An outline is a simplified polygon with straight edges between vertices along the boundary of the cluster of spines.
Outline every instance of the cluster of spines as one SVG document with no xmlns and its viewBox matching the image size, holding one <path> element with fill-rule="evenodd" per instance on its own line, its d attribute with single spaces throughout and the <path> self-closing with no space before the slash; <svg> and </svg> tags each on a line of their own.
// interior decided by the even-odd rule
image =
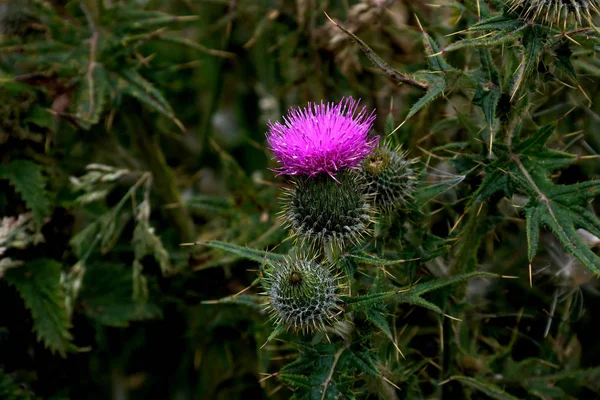
<svg viewBox="0 0 600 400">
<path fill-rule="evenodd" d="M 293 186 L 285 192 L 282 217 L 296 239 L 303 248 L 306 244 L 311 249 L 319 248 L 335 250 L 359 243 L 368 230 L 372 220 L 373 210 L 369 203 L 368 195 L 364 192 L 364 184 L 359 174 L 354 171 L 345 171 L 337 174 L 337 182 L 326 175 L 322 175 L 314 177 L 297 177 L 293 182 Z"/>
<path fill-rule="evenodd" d="M 268 297 L 267 308 L 275 324 L 296 331 L 309 332 L 324 331 L 335 322 L 341 311 L 339 276 L 332 274 L 332 267 L 318 262 L 314 259 L 301 257 L 289 257 L 282 261 L 269 266 L 265 269 L 262 283 Z"/>
<path fill-rule="evenodd" d="M 585 22 L 592 26 L 592 12 L 600 15 L 600 0 L 508 0 L 509 8 L 509 12 L 520 11 L 521 17 L 529 21 L 540 21 L 552 25 L 556 24 L 566 29 L 569 21 L 574 20 L 576 24 L 582 24 Z"/>
<path fill-rule="evenodd" d="M 417 178 L 414 166 L 418 159 L 409 159 L 406 152 L 399 147 L 392 149 L 388 144 L 380 144 L 373 151 L 363 162 L 362 169 L 362 173 L 368 193 L 371 197 L 375 206 L 379 209 L 387 212 L 401 208 L 413 201 L 413 194 L 416 188 Z"/>
</svg>

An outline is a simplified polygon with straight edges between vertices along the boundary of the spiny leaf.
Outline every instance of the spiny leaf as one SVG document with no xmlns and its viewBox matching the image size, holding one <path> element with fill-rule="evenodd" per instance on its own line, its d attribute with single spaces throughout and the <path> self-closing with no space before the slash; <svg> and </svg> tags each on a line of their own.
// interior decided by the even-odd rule
<svg viewBox="0 0 600 400">
<path fill-rule="evenodd" d="M 518 28 L 510 31 L 503 30 L 491 35 L 483 35 L 477 38 L 471 39 L 463 39 L 448 46 L 442 51 L 446 52 L 454 51 L 465 48 L 469 48 L 488 47 L 500 45 L 518 39 L 523 33 L 524 25 Z"/>
<path fill-rule="evenodd" d="M 195 244 L 209 247 L 221 250 L 239 257 L 262 263 L 266 261 L 273 262 L 279 262 L 285 259 L 284 255 L 258 250 L 252 249 L 245 247 L 220 241 L 213 240 L 209 241 L 196 242 Z"/>
<path fill-rule="evenodd" d="M 441 315 L 446 315 L 441 308 L 434 304 L 418 296 L 408 295 L 402 295 L 397 299 L 399 303 L 405 303 L 425 308 L 435 312 Z"/>
<path fill-rule="evenodd" d="M 572 163 L 576 159 L 573 155 L 549 149 L 545 145 L 552 134 L 554 126 L 550 125 L 541 128 L 530 137 L 516 144 L 513 152 L 502 146 L 497 146 L 496 152 L 499 157 L 486 167 L 486 177 L 472 198 L 471 205 L 484 200 L 497 190 L 508 190 L 511 186 L 513 191 L 523 192 L 530 198 L 525 208 L 526 222 L 526 231 L 529 245 L 528 254 L 530 261 L 536 254 L 540 227 L 544 225 L 549 227 L 569 252 L 576 257 L 593 272 L 600 273 L 600 258 L 585 243 L 576 232 L 577 228 L 583 228 L 595 235 L 600 235 L 600 221 L 587 210 L 587 203 L 600 193 L 600 181 L 591 181 L 570 185 L 556 185 L 548 178 L 549 173 L 556 169 Z"/>
<path fill-rule="evenodd" d="M 279 376 L 283 375 L 287 378 L 291 375 L 290 384 L 298 389 L 295 395 L 298 399 L 313 399 L 320 400 L 329 399 L 352 398 L 351 386 L 353 381 L 349 374 L 354 368 L 369 374 L 374 374 L 377 370 L 373 362 L 361 351 L 350 350 L 350 345 L 326 344 L 321 343 L 315 346 L 309 346 L 299 345 L 300 355 L 297 360 L 284 367 Z"/>
<path fill-rule="evenodd" d="M 565 186 L 555 185 L 548 182 L 544 186 L 542 179 L 538 177 L 535 182 L 540 192 L 539 196 L 531 197 L 529 203 L 525 206 L 527 222 L 527 234 L 530 247 L 528 253 L 530 260 L 535 256 L 539 229 L 544 224 L 549 227 L 569 252 L 596 274 L 600 274 L 600 257 L 594 253 L 577 233 L 577 227 L 583 227 L 595 235 L 600 235 L 600 221 L 586 209 L 587 205 L 586 200 L 597 195 L 600 191 L 600 181 L 593 181 L 585 182 L 585 185 L 577 184 Z"/>
<path fill-rule="evenodd" d="M 77 349 L 71 342 L 72 337 L 68 330 L 71 326 L 66 310 L 64 294 L 60 285 L 61 267 L 56 261 L 48 259 L 38 259 L 27 263 L 23 267 L 10 269 L 5 272 L 4 278 L 8 284 L 14 287 L 23 299 L 27 308 L 31 311 L 34 324 L 34 329 L 37 333 L 38 339 L 43 342 L 53 352 L 57 352 L 65 358 L 67 352 Z"/>
<path fill-rule="evenodd" d="M 380 329 L 390 341 L 395 342 L 392 332 L 388 323 L 386 319 L 382 314 L 382 313 L 375 309 L 370 308 L 365 311 L 367 319 Z"/>
<path fill-rule="evenodd" d="M 416 204 L 420 206 L 424 205 L 438 196 L 454 187 L 460 183 L 465 179 L 465 175 L 455 175 L 436 183 L 428 185 L 422 184 L 418 187 L 414 194 Z M 424 171 L 421 181 L 425 181 L 427 175 Z"/>
<path fill-rule="evenodd" d="M 10 182 L 21 195 L 26 204 L 33 212 L 35 221 L 40 225 L 43 223 L 43 218 L 50 214 L 50 202 L 45 187 L 45 181 L 40 168 L 37 164 L 27 160 L 14 160 L 9 165 L 0 165 L 0 179 L 8 179 Z"/>
<path fill-rule="evenodd" d="M 204 304 L 237 304 L 247 306 L 260 311 L 264 311 L 265 297 L 256 295 L 249 295 L 238 294 L 229 296 L 222 298 L 218 300 L 210 300 L 201 302 Z M 282 333 L 286 331 L 285 327 L 281 325 L 276 325 L 272 333 L 273 337 L 269 336 L 269 340 L 270 340 Z"/>
<path fill-rule="evenodd" d="M 462 376 L 456 376 L 451 378 L 460 382 L 464 385 L 478 390 L 484 393 L 494 399 L 499 400 L 517 400 L 517 398 L 511 395 L 503 390 L 499 387 L 493 384 L 479 380 L 474 378 Z"/>
<path fill-rule="evenodd" d="M 523 41 L 524 50 L 521 62 L 514 76 L 510 91 L 511 95 L 511 99 L 514 98 L 524 79 L 532 74 L 537 67 L 539 56 L 543 48 L 543 43 L 546 36 L 542 29 L 534 27 L 529 27 L 524 30 Z"/>
<path fill-rule="evenodd" d="M 500 76 L 494 64 L 490 50 L 486 48 L 481 48 L 483 49 L 479 49 L 480 61 L 481 65 L 481 69 L 484 74 L 485 79 L 490 82 L 496 85 L 500 85 Z"/>
<path fill-rule="evenodd" d="M 475 277 L 483 277 L 498 278 L 499 275 L 492 273 L 481 271 L 476 271 L 458 275 L 451 277 L 438 279 L 423 283 L 422 283 L 400 290 L 411 296 L 418 296 L 456 283 L 465 281 Z"/>
<path fill-rule="evenodd" d="M 429 85 L 425 94 L 412 106 L 404 120 L 403 124 L 404 123 L 424 107 L 429 104 L 438 97 L 443 94 L 446 87 L 446 81 L 443 76 L 428 74 L 422 75 L 422 79 L 428 82 Z"/>
<path fill-rule="evenodd" d="M 377 364 L 366 350 L 361 352 L 348 349 L 347 353 L 349 362 L 353 364 L 358 370 L 367 374 L 374 377 L 381 377 L 381 373 L 377 367 Z"/>
<path fill-rule="evenodd" d="M 375 256 L 364 253 L 360 253 L 358 254 L 348 254 L 344 257 L 349 258 L 359 263 L 370 265 L 380 265 L 384 266 L 391 265 L 395 265 L 409 261 L 401 259 L 395 260 L 382 259 Z"/>
<path fill-rule="evenodd" d="M 430 70 L 435 71 L 450 71 L 455 69 L 446 62 L 441 53 L 438 45 L 431 37 L 423 28 L 420 24 L 420 21 L 418 21 L 419 25 L 423 38 L 423 45 L 428 59 Z"/>
<path fill-rule="evenodd" d="M 491 130 L 493 128 L 496 117 L 496 110 L 498 102 L 501 97 L 501 93 L 498 86 L 490 82 L 478 85 L 478 86 L 472 100 L 473 104 L 480 107 L 484 114 L 485 119 Z"/>
<path fill-rule="evenodd" d="M 513 31 L 519 29 L 525 25 L 525 21 L 509 17 L 502 15 L 498 16 L 491 17 L 476 23 L 470 26 L 469 29 L 471 31 L 483 30 L 484 31 Z"/>
<path fill-rule="evenodd" d="M 93 125 L 99 122 L 101 116 L 104 109 L 106 98 L 108 94 L 108 76 L 106 71 L 101 63 L 95 63 L 89 66 L 89 69 L 79 86 L 73 102 L 75 109 L 75 114 L 83 128 L 88 129 Z"/>
<path fill-rule="evenodd" d="M 376 305 L 380 305 L 395 298 L 402 302 L 412 302 L 413 304 L 422 305 L 433 309 L 438 306 L 429 306 L 425 303 L 430 303 L 420 298 L 419 296 L 428 292 L 435 290 L 454 284 L 465 281 L 474 277 L 499 277 L 499 275 L 481 271 L 477 271 L 458 275 L 445 279 L 439 279 L 399 289 L 400 290 L 368 294 L 368 295 L 350 297 L 342 296 L 344 302 L 348 311 L 355 311 Z M 434 309 L 440 312 L 439 308 Z"/>
<path fill-rule="evenodd" d="M 359 296 L 348 297 L 342 296 L 342 300 L 343 300 L 346 306 L 348 311 L 354 311 L 358 310 L 375 305 L 380 305 L 392 298 L 393 298 L 396 292 L 384 292 L 382 293 L 376 293 L 367 295 Z"/>
</svg>

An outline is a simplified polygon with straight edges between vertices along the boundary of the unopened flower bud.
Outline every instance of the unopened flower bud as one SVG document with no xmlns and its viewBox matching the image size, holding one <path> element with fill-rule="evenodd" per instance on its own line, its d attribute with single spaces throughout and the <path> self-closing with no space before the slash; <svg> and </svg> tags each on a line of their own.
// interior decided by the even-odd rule
<svg viewBox="0 0 600 400">
<path fill-rule="evenodd" d="M 338 280 L 336 276 L 332 275 L 330 267 L 309 259 L 289 258 L 284 261 L 277 263 L 266 268 L 262 286 L 266 289 L 266 294 L 269 298 L 268 308 L 275 323 L 297 331 L 322 331 L 336 321 L 336 316 L 341 310 L 339 304 L 341 303 L 338 293 Z"/>
<path fill-rule="evenodd" d="M 409 203 L 412 198 L 417 182 L 416 174 L 414 169 L 415 159 L 407 159 L 407 153 L 402 151 L 400 148 L 392 149 L 384 143 L 375 148 L 371 154 L 364 161 L 362 167 L 362 171 L 368 192 L 372 196 L 375 207 L 385 210 L 392 210 L 401 208 Z"/>
</svg>

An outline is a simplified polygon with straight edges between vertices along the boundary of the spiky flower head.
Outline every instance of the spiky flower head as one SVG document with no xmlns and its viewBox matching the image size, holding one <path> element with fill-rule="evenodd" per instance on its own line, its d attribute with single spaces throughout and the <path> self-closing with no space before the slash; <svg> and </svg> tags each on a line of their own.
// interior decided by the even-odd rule
<svg viewBox="0 0 600 400">
<path fill-rule="evenodd" d="M 374 112 L 368 113 L 365 106 L 359 110 L 360 100 L 355 100 L 350 97 L 342 99 L 338 104 L 333 103 L 321 104 L 311 103 L 305 108 L 290 109 L 283 123 L 269 121 L 269 130 L 266 135 L 269 146 L 281 166 L 276 169 L 279 174 L 315 176 L 324 173 L 333 177 L 336 172 L 346 169 L 357 169 L 362 161 L 377 143 L 379 138 L 369 136 L 369 132 L 375 119 Z"/>
<path fill-rule="evenodd" d="M 565 30 L 568 22 L 574 20 L 576 24 L 581 24 L 585 22 L 592 26 L 592 13 L 600 14 L 600 0 L 508 0 L 509 11 L 520 11 L 521 17 L 530 21 L 538 21 L 552 25 L 555 24 L 562 25 Z"/>
<path fill-rule="evenodd" d="M 373 151 L 364 161 L 361 170 L 367 187 L 367 191 L 372 197 L 374 205 L 379 208 L 386 210 L 391 210 L 399 208 L 408 204 L 416 187 L 417 180 L 414 165 L 417 159 L 407 159 L 407 153 L 403 151 L 400 147 L 393 149 L 388 144 L 380 144 Z"/>
<path fill-rule="evenodd" d="M 312 259 L 300 258 L 288 258 L 283 261 L 266 267 L 262 283 L 269 299 L 268 308 L 276 324 L 297 331 L 322 331 L 336 320 L 336 315 L 341 311 L 340 304 L 338 278 L 332 274 L 331 267 L 319 263 Z"/>
<path fill-rule="evenodd" d="M 312 247 L 321 245 L 326 250 L 339 250 L 350 244 L 356 244 L 368 230 L 372 217 L 372 209 L 368 203 L 368 197 L 363 189 L 363 184 L 358 172 L 349 170 L 338 173 L 335 181 L 324 175 L 313 177 L 298 177 L 294 180 L 294 184 L 286 193 L 284 197 L 284 208 L 282 214 L 283 218 L 301 244 L 306 243 Z"/>
</svg>

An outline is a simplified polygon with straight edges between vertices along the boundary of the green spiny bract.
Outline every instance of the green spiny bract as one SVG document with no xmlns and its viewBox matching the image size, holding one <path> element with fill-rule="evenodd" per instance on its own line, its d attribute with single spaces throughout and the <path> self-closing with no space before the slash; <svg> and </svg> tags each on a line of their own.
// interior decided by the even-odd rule
<svg viewBox="0 0 600 400">
<path fill-rule="evenodd" d="M 510 11 L 519 11 L 522 18 L 532 21 L 538 21 L 547 23 L 551 25 L 556 24 L 566 29 L 568 21 L 574 20 L 577 24 L 581 24 L 585 22 L 592 26 L 592 12 L 600 14 L 600 0 L 508 0 L 509 8 Z"/>
<path fill-rule="evenodd" d="M 361 189 L 364 185 L 359 175 L 355 171 L 348 170 L 336 174 L 336 181 L 326 174 L 322 174 L 314 177 L 297 177 L 294 181 L 294 186 L 286 192 L 283 217 L 299 241 L 313 246 L 317 245 L 322 246 L 326 249 L 341 249 L 350 244 L 356 244 L 366 232 L 371 221 L 372 209 L 368 203 L 368 197 Z"/>
<path fill-rule="evenodd" d="M 268 308 L 275 323 L 297 331 L 322 331 L 335 320 L 336 315 L 340 312 L 340 299 L 338 293 L 338 280 L 336 276 L 332 275 L 330 267 L 319 263 L 315 260 L 296 258 L 287 258 L 286 260 L 267 267 L 264 274 L 263 285 L 269 298 Z"/>
<path fill-rule="evenodd" d="M 400 147 L 392 149 L 387 145 L 383 144 L 376 147 L 372 153 L 364 160 L 361 170 L 365 180 L 368 193 L 372 196 L 373 202 L 376 207 L 385 210 L 393 210 L 401 207 L 407 205 L 412 197 L 417 182 L 415 171 L 413 165 L 417 160 L 406 158 L 407 153 L 402 151 Z"/>
</svg>

